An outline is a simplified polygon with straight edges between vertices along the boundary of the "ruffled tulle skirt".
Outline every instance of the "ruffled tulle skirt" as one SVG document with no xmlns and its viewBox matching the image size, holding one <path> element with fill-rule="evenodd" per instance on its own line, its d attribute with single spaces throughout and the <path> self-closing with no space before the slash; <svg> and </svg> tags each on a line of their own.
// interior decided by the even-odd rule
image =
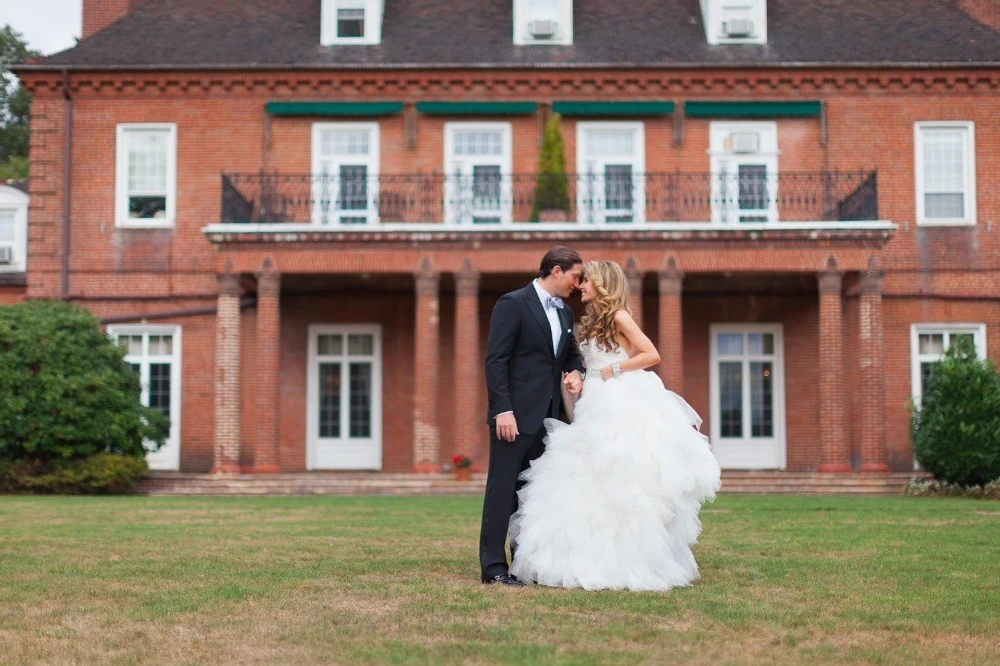
<svg viewBox="0 0 1000 666">
<path fill-rule="evenodd" d="M 698 515 L 702 503 L 713 499 L 720 485 L 720 470 L 705 436 L 696 430 L 702 422 L 696 413 L 682 398 L 664 388 L 659 378 L 651 372 L 629 372 L 605 382 L 599 378 L 588 379 L 576 408 L 573 424 L 547 419 L 546 451 L 521 476 L 527 483 L 519 493 L 520 508 L 511 519 L 510 536 L 517 548 L 510 571 L 521 580 L 545 585 L 597 589 L 664 590 L 689 584 L 698 578 L 698 567 L 691 550 L 702 530 Z"/>
</svg>

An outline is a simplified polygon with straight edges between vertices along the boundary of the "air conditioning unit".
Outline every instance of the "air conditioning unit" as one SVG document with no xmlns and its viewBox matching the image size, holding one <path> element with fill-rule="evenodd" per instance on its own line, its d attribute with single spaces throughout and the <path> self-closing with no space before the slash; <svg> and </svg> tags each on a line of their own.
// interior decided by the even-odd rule
<svg viewBox="0 0 1000 666">
<path fill-rule="evenodd" d="M 759 149 L 759 135 L 756 133 L 743 132 L 745 133 L 733 133 L 730 137 L 730 148 L 733 153 L 756 153 Z"/>
<path fill-rule="evenodd" d="M 539 39 L 552 39 L 556 34 L 558 25 L 556 21 L 552 20 L 535 20 L 528 23 L 529 34 L 534 38 Z"/>
<path fill-rule="evenodd" d="M 749 37 L 753 35 L 754 24 L 752 20 L 748 19 L 731 19 L 723 22 L 722 26 L 724 36 L 731 38 Z"/>
<path fill-rule="evenodd" d="M 9 246 L 0 246 L 0 265 L 9 265 L 13 263 L 13 248 Z"/>
</svg>

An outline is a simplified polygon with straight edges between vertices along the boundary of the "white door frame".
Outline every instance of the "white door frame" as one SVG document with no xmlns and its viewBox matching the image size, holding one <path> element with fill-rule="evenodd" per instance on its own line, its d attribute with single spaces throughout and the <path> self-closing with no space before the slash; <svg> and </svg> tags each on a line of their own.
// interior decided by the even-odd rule
<svg viewBox="0 0 1000 666">
<path fill-rule="evenodd" d="M 307 469 L 381 470 L 383 449 L 382 432 L 382 326 L 377 324 L 313 324 L 308 327 L 307 406 Z M 351 361 L 347 353 L 347 335 L 360 333 L 373 336 L 373 354 L 371 358 L 372 369 L 371 437 L 352 441 L 349 435 L 350 420 L 349 405 L 349 386 L 342 384 L 341 399 L 341 437 L 331 441 L 344 448 L 341 462 L 337 464 L 321 464 L 319 448 L 320 444 L 318 419 L 319 415 L 318 366 L 320 359 L 318 352 L 318 336 L 324 334 L 342 334 L 344 338 L 343 354 L 337 357 L 342 365 L 342 377 L 346 375 L 346 366 Z"/>
<path fill-rule="evenodd" d="M 311 150 L 313 203 L 312 210 L 312 224 L 340 225 L 342 218 L 357 218 L 364 217 L 368 225 L 379 224 L 378 198 L 379 182 L 380 139 L 379 124 L 374 122 L 315 122 L 312 126 L 312 139 Z M 367 204 L 364 209 L 346 210 L 340 207 L 340 166 L 366 166 L 366 192 Z M 337 155 L 324 157 L 321 153 L 321 136 L 328 132 L 367 132 L 369 142 L 367 155 Z M 325 195 L 330 201 L 330 211 L 324 216 L 321 203 Z"/>
<path fill-rule="evenodd" d="M 139 358 L 126 354 L 126 363 L 140 363 L 141 401 L 143 405 L 149 405 L 149 364 L 169 360 L 171 365 L 170 376 L 171 387 L 170 404 L 170 428 L 166 442 L 159 450 L 147 453 L 146 459 L 150 469 L 164 471 L 179 471 L 181 420 L 181 399 L 182 327 L 178 325 L 136 325 L 115 325 L 107 327 L 107 333 L 117 341 L 120 336 L 143 335 L 142 353 Z M 150 356 L 149 351 L 149 335 L 172 335 L 172 353 L 169 358 L 165 356 Z"/>
<path fill-rule="evenodd" d="M 481 211 L 486 216 L 499 218 L 501 224 L 511 224 L 513 209 L 512 156 L 512 124 L 508 122 L 447 122 L 444 127 L 444 217 L 446 224 L 473 225 L 477 212 L 474 208 L 473 183 L 475 166 L 500 167 L 500 201 L 497 210 Z M 468 156 L 455 154 L 456 132 L 500 132 L 502 153 L 498 156 Z"/>
<path fill-rule="evenodd" d="M 766 209 L 755 209 L 751 212 L 766 215 L 768 223 L 777 222 L 779 213 L 777 205 L 778 189 L 778 166 L 777 123 L 773 121 L 715 121 L 710 123 L 710 194 L 712 223 L 739 224 L 742 213 L 752 211 L 739 209 L 740 166 L 765 166 L 768 205 Z M 757 134 L 759 138 L 758 151 L 741 153 L 732 152 L 731 135 L 741 133 Z"/>
<path fill-rule="evenodd" d="M 783 325 L 779 323 L 765 324 L 735 324 L 710 324 L 710 404 L 711 438 L 713 449 L 722 466 L 727 469 L 782 469 L 786 468 L 787 448 L 785 409 L 785 381 L 783 343 Z M 769 333 L 774 335 L 774 356 L 750 355 L 744 343 L 744 353 L 739 357 L 734 356 L 731 360 L 740 360 L 744 363 L 743 382 L 743 391 L 744 436 L 740 439 L 721 437 L 721 412 L 719 403 L 720 391 L 718 375 L 719 357 L 717 339 L 718 333 Z M 752 437 L 749 430 L 751 414 L 748 364 L 754 361 L 770 361 L 774 363 L 775 374 L 773 403 L 774 419 L 774 437 L 767 440 Z M 729 445 L 741 447 L 744 457 L 736 456 L 730 457 L 725 450 Z M 755 439 L 768 444 L 757 444 L 756 452 L 752 447 Z"/>
<path fill-rule="evenodd" d="M 607 218 L 626 211 L 608 209 L 604 191 L 606 167 L 613 164 L 627 164 L 632 166 L 633 207 L 630 212 L 633 219 L 630 224 L 645 222 L 645 140 L 644 123 L 640 121 L 587 121 L 576 124 L 577 221 L 602 225 L 607 223 Z M 610 131 L 627 131 L 633 134 L 633 150 L 631 154 L 622 153 L 615 155 L 592 156 L 587 153 L 587 134 L 601 130 Z"/>
</svg>

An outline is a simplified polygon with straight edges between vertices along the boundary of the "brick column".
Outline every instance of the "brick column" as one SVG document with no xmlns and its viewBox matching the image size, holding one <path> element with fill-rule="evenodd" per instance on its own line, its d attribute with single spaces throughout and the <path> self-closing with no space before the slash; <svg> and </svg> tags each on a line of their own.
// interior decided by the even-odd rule
<svg viewBox="0 0 1000 666">
<path fill-rule="evenodd" d="M 842 273 L 832 270 L 821 272 L 818 277 L 819 306 L 819 390 L 821 464 L 817 471 L 824 472 L 849 473 L 853 471 L 850 464 L 850 450 L 845 426 L 844 383 L 843 374 L 842 299 L 841 295 Z"/>
<path fill-rule="evenodd" d="M 256 411 L 255 417 L 256 435 L 256 447 L 254 457 L 254 471 L 258 473 L 277 473 L 281 471 L 279 460 L 279 410 L 280 334 L 280 273 L 270 268 L 270 263 L 266 262 L 265 270 L 257 274 L 256 357 L 255 361 L 257 374 L 255 391 Z"/>
<path fill-rule="evenodd" d="M 480 402 L 480 384 L 483 374 L 479 351 L 479 274 L 467 263 L 462 272 L 455 274 L 456 292 L 455 320 L 454 370 L 455 410 L 455 452 L 468 454 L 477 465 L 485 467 L 487 463 L 486 451 L 483 445 L 483 428 L 479 417 L 483 410 Z"/>
<path fill-rule="evenodd" d="M 658 374 L 667 388 L 678 393 L 683 393 L 683 328 L 682 303 L 683 273 L 677 269 L 672 258 L 665 269 L 659 273 L 659 328 L 658 351 L 661 357 L 661 361 L 658 367 Z"/>
<path fill-rule="evenodd" d="M 427 261 L 415 277 L 416 285 L 414 383 L 414 444 L 413 455 L 414 471 L 431 473 L 440 471 L 440 451 L 438 413 L 439 375 L 439 291 L 440 275 L 430 268 Z"/>
<path fill-rule="evenodd" d="M 635 258 L 630 256 L 625 267 L 625 273 L 628 281 L 629 289 L 629 305 L 632 310 L 632 317 L 641 328 L 643 322 L 642 301 L 642 282 L 643 274 Z"/>
<path fill-rule="evenodd" d="M 884 383 L 882 285 L 882 271 L 871 267 L 862 273 L 860 284 L 861 293 L 859 322 L 860 326 L 860 347 L 861 438 L 861 472 L 890 472 L 886 459 L 885 436 Z"/>
<path fill-rule="evenodd" d="M 216 320 L 215 412 L 214 459 L 212 474 L 216 475 L 239 474 L 240 440 L 240 385 L 239 381 L 240 363 L 240 282 L 238 274 L 225 273 L 218 276 L 219 293 Z"/>
</svg>

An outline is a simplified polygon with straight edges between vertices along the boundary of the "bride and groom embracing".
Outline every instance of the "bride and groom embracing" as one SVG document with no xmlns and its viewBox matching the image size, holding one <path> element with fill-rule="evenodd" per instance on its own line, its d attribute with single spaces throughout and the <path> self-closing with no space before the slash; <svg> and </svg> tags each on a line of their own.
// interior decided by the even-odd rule
<svg viewBox="0 0 1000 666">
<path fill-rule="evenodd" d="M 699 575 L 691 549 L 702 528 L 697 516 L 702 502 L 713 498 L 720 485 L 720 469 L 700 428 L 701 419 L 683 399 L 666 389 L 655 373 L 643 371 L 661 360 L 654 346 L 629 314 L 627 279 L 618 263 L 607 261 L 584 262 L 571 248 L 554 247 L 543 257 L 535 281 L 500 298 L 494 308 L 488 336 L 485 370 L 489 401 L 487 419 L 491 434 L 489 465 L 480 538 L 481 581 L 518 587 L 526 583 L 590 589 L 664 590 L 691 584 Z M 562 301 L 578 289 L 586 309 L 575 338 L 571 311 Z M 560 421 L 563 390 L 576 400 L 571 425 Z M 509 535 L 512 562 L 508 566 L 505 545 Z"/>
</svg>

